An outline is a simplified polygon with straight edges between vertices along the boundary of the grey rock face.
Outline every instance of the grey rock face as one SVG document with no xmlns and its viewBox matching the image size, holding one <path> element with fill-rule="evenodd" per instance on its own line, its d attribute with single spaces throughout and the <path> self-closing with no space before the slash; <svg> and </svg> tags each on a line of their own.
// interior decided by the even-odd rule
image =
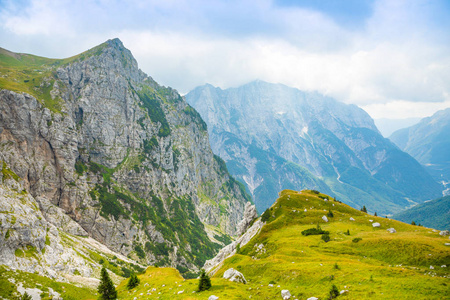
<svg viewBox="0 0 450 300">
<path fill-rule="evenodd" d="M 258 216 L 255 205 L 253 205 L 249 202 L 247 202 L 245 206 L 244 215 L 242 220 L 238 225 L 237 232 L 237 236 L 240 236 L 245 233 L 245 232 L 250 226 L 250 225 Z"/>
<path fill-rule="evenodd" d="M 50 90 L 48 99 L 38 99 L 28 94 L 0 89 L 0 148 L 3 160 L 23 181 L 24 188 L 37 202 L 44 218 L 53 225 L 75 235 L 89 235 L 114 250 L 147 264 L 158 262 L 162 265 L 181 266 L 195 270 L 208 256 L 212 256 L 220 246 L 211 242 L 204 231 L 203 224 L 213 225 L 226 234 L 235 235 L 237 227 L 243 216 L 245 204 L 249 199 L 244 190 L 228 174 L 221 162 L 211 151 L 206 126 L 196 111 L 190 107 L 175 90 L 160 86 L 151 78 L 138 69 L 136 61 L 118 39 L 109 41 L 74 58 L 42 66 L 41 73 L 32 74 L 37 81 L 45 70 L 49 75 L 40 82 Z M 202 257 L 194 263 L 194 256 Z"/>
<path fill-rule="evenodd" d="M 231 268 L 227 270 L 226 270 L 223 275 L 223 278 L 227 279 L 230 281 L 247 284 L 247 282 L 243 274 L 240 272 L 232 268 Z"/>
<path fill-rule="evenodd" d="M 301 189 L 306 182 L 306 188 L 318 188 L 326 192 L 330 191 L 340 199 L 356 207 L 367 205 L 375 211 L 385 213 L 394 212 L 410 205 L 409 200 L 420 202 L 434 198 L 441 194 L 441 187 L 427 173 L 419 163 L 381 136 L 369 115 L 355 105 L 346 105 L 320 94 L 303 92 L 280 84 L 272 84 L 260 81 L 256 81 L 240 87 L 223 90 L 209 85 L 198 87 L 186 95 L 187 101 L 195 107 L 206 121 L 211 138 L 213 151 L 223 157 L 228 165 L 230 172 L 243 181 L 252 193 L 259 211 L 263 210 L 271 205 L 263 195 L 270 194 L 270 199 L 274 200 L 279 187 L 271 182 L 282 182 L 283 188 Z M 307 172 L 290 172 L 290 178 L 286 178 L 276 172 L 284 163 L 275 157 L 307 170 Z M 258 188 L 271 185 L 272 189 L 260 194 Z"/>
<path fill-rule="evenodd" d="M 428 171 L 433 177 L 443 185 L 445 189 L 442 195 L 450 195 L 450 162 L 448 158 L 450 151 L 450 135 L 448 134 L 450 130 L 450 108 L 436 112 L 433 116 L 422 119 L 419 123 L 410 127 L 398 130 L 389 137 L 396 145 L 419 161 Z"/>
</svg>

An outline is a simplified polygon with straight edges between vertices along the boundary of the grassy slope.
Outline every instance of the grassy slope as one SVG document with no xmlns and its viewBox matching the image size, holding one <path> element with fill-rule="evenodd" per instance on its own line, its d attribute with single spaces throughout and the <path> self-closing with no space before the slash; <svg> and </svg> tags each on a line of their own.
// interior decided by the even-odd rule
<svg viewBox="0 0 450 300">
<path fill-rule="evenodd" d="M 272 216 L 259 234 L 240 250 L 240 253 L 226 260 L 224 265 L 212 279 L 212 288 L 208 292 L 192 293 L 197 287 L 198 280 L 184 280 L 174 269 L 149 267 L 144 275 L 140 275 L 141 284 L 130 292 L 125 289 L 126 280 L 118 287 L 120 299 L 186 299 L 205 299 L 213 294 L 223 299 L 269 299 L 280 299 L 280 290 L 287 289 L 300 300 L 315 296 L 325 300 L 333 283 L 341 290 L 346 289 L 350 291 L 338 299 L 445 299 L 450 293 L 449 269 L 440 267 L 444 264 L 450 265 L 450 247 L 443 244 L 450 241 L 430 229 L 406 224 L 398 221 L 368 215 L 341 203 L 321 200 L 316 194 L 306 191 L 300 193 L 286 190 L 272 207 Z M 229 282 L 221 278 L 224 271 L 232 267 L 243 273 L 249 282 L 247 285 Z M 302 236 L 301 231 L 316 226 L 318 222 L 324 230 L 330 231 L 331 242 L 325 243 L 318 235 Z M 327 224 L 320 218 L 331 209 L 334 215 Z M 254 245 L 264 244 L 265 253 L 256 253 Z M 381 223 L 381 228 L 374 228 L 369 220 Z M 391 234 L 385 230 L 393 226 L 398 232 Z M 356 238 L 362 238 L 357 244 L 351 241 Z M 350 237 L 343 233 L 350 230 Z M 429 269 L 430 265 L 435 266 L 434 270 Z M 273 283 L 274 287 L 268 287 L 269 283 Z M 349 221 L 352 216 L 356 221 Z"/>
</svg>

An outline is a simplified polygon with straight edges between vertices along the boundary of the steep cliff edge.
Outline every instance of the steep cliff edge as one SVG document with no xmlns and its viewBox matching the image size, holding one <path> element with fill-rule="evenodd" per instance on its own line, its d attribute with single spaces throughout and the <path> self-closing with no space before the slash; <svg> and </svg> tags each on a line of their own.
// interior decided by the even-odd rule
<svg viewBox="0 0 450 300">
<path fill-rule="evenodd" d="M 249 200 L 242 186 L 229 176 L 223 161 L 212 153 L 205 124 L 196 111 L 173 89 L 160 86 L 151 78 L 138 69 L 137 62 L 118 39 L 114 39 L 74 57 L 61 60 L 50 59 L 0 50 L 0 158 L 18 177 L 25 190 L 37 202 L 46 221 L 64 230 L 67 216 L 78 224 L 67 229 L 70 234 L 90 236 L 114 250 L 143 263 L 176 266 L 183 272 L 195 270 L 217 251 L 236 231 L 237 226 L 243 215 L 245 203 Z M 9 229 L 7 224 L 2 224 L 2 235 Z"/>
</svg>

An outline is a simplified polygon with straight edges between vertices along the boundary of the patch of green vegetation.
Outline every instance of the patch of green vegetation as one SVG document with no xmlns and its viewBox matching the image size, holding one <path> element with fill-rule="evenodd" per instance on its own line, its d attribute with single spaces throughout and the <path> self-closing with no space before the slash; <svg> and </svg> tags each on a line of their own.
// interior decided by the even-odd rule
<svg viewBox="0 0 450 300">
<path fill-rule="evenodd" d="M 305 236 L 312 235 L 316 235 L 329 234 L 329 232 L 327 231 L 322 230 L 322 229 L 318 224 L 316 228 L 310 228 L 302 231 L 301 234 Z"/>
<path fill-rule="evenodd" d="M 45 241 L 45 245 L 50 246 L 51 242 L 50 243 L 50 239 L 48 235 L 46 235 Z"/>
<path fill-rule="evenodd" d="M 188 104 L 187 104 L 183 111 L 186 115 L 189 115 L 194 122 L 198 125 L 199 125 L 200 129 L 204 131 L 207 131 L 207 125 L 201 117 L 199 113 L 192 107 Z"/>
<path fill-rule="evenodd" d="M 20 177 L 11 170 L 4 161 L 0 161 L 2 164 L 2 173 L 3 177 L 2 178 L 2 182 L 3 182 L 8 179 L 13 179 L 18 182 L 20 178 Z"/>
<path fill-rule="evenodd" d="M 84 175 L 82 174 L 88 170 L 88 166 L 83 163 L 83 161 L 79 160 L 77 160 L 75 164 L 75 169 L 77 174 L 81 176 Z"/>
<path fill-rule="evenodd" d="M 169 124 L 166 119 L 165 114 L 161 106 L 163 101 L 157 91 L 156 91 L 148 86 L 143 85 L 141 90 L 137 91 L 138 96 L 141 101 L 142 107 L 146 109 L 149 116 L 153 123 L 157 123 L 157 122 L 161 124 L 158 134 L 158 136 L 163 137 L 169 136 L 171 132 Z"/>
</svg>

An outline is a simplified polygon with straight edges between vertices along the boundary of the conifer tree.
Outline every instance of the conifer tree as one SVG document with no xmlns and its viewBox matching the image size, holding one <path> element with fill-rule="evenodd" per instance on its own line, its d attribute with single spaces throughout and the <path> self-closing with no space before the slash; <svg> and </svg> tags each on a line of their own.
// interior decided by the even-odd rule
<svg viewBox="0 0 450 300">
<path fill-rule="evenodd" d="M 137 278 L 136 274 L 132 273 L 127 284 L 127 287 L 129 290 L 139 285 L 140 281 L 138 277 Z"/>
<path fill-rule="evenodd" d="M 367 208 L 366 210 L 365 204 L 362 209 L 361 207 L 361 211 L 367 213 Z"/>
<path fill-rule="evenodd" d="M 113 283 L 109 276 L 109 275 L 105 267 L 103 267 L 101 271 L 101 279 L 100 283 L 98 287 L 98 291 L 100 295 L 99 299 L 104 300 L 113 300 L 117 299 L 117 291 L 116 291 Z"/>
<path fill-rule="evenodd" d="M 202 269 L 200 274 L 198 290 L 199 292 L 202 291 L 207 290 L 211 288 L 211 281 L 209 277 L 206 273 L 204 269 Z"/>
</svg>

